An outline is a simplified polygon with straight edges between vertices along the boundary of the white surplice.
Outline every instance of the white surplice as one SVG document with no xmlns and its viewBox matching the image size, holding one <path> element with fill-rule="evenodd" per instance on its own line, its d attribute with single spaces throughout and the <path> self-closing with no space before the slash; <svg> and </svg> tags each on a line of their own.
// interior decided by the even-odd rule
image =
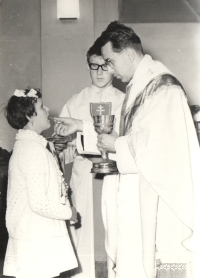
<svg viewBox="0 0 200 278">
<path fill-rule="evenodd" d="M 163 85 L 146 98 L 144 102 L 137 110 L 132 119 L 131 128 L 127 134 L 118 138 L 115 143 L 116 153 L 116 159 L 120 175 L 119 191 L 117 196 L 118 202 L 117 219 L 118 233 L 117 241 L 116 272 L 116 278 L 156 278 L 156 258 L 163 263 L 176 263 L 187 264 L 187 278 L 197 278 L 199 274 L 195 270 L 193 263 L 193 255 L 199 253 L 199 247 L 197 237 L 199 230 L 199 223 L 196 211 L 199 204 L 198 189 L 200 182 L 199 170 L 200 156 L 197 137 L 186 97 L 181 87 L 173 84 L 168 86 Z M 152 79 L 161 74 L 174 75 L 161 63 L 153 60 L 149 55 L 145 55 L 139 65 L 129 85 L 132 85 L 127 105 L 127 112 L 138 96 Z M 96 146 L 91 147 L 91 139 L 92 131 L 86 122 L 84 141 L 88 148 L 94 151 Z"/>
<path fill-rule="evenodd" d="M 94 238 L 93 215 L 93 174 L 90 173 L 92 166 L 92 162 L 77 152 L 77 136 L 74 134 L 72 143 L 68 143 L 67 149 L 64 151 L 65 155 L 65 163 L 73 162 L 72 174 L 70 184 L 72 191 L 72 198 L 74 205 L 81 216 L 81 227 L 75 230 L 72 226 L 71 229 L 75 246 L 82 270 L 78 273 L 74 274 L 73 277 L 88 278 L 95 278 L 94 257 Z M 103 90 L 92 85 L 84 89 L 78 94 L 73 95 L 64 106 L 59 117 L 70 117 L 86 121 L 91 124 L 94 133 L 93 120 L 90 113 L 90 103 L 105 102 L 112 102 L 112 114 L 120 116 L 120 109 L 125 95 L 120 91 L 111 85 Z M 95 143 L 97 136 L 95 132 Z M 79 135 L 78 134 L 80 140 L 80 133 Z M 80 150 L 79 146 L 78 150 Z"/>
</svg>

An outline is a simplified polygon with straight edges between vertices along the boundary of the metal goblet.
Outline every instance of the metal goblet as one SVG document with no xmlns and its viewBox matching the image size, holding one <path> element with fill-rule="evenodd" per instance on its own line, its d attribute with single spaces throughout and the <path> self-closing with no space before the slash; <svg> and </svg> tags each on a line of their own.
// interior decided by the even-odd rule
<svg viewBox="0 0 200 278">
<path fill-rule="evenodd" d="M 111 133 L 113 129 L 115 115 L 99 115 L 97 116 L 93 116 L 95 131 L 99 134 L 107 134 Z M 108 155 L 106 151 L 102 151 L 101 153 L 102 161 L 98 163 L 93 163 L 93 166 L 91 170 L 92 173 L 105 173 L 109 174 L 114 173 L 118 173 L 118 168 L 117 170 L 116 162 L 112 160 L 108 159 Z"/>
</svg>

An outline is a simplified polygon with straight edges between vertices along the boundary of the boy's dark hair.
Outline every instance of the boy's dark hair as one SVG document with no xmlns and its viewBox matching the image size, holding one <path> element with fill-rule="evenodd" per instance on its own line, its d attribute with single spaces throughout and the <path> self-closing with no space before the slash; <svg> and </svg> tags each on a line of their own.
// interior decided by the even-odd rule
<svg viewBox="0 0 200 278">
<path fill-rule="evenodd" d="M 26 126 L 29 121 L 27 117 L 31 117 L 35 114 L 36 116 L 37 114 L 35 110 L 35 103 L 37 102 L 37 98 L 35 97 L 20 97 L 13 95 L 9 100 L 7 105 L 4 109 L 6 118 L 8 122 L 11 126 L 12 127 L 16 129 L 21 129 L 25 126 Z M 34 89 L 37 93 L 37 97 L 41 99 L 42 95 L 39 89 Z M 31 89 L 25 89 L 23 94 L 27 95 Z"/>
<path fill-rule="evenodd" d="M 87 57 L 87 62 L 89 63 L 90 58 L 92 55 L 101 56 L 101 49 L 102 45 L 101 40 L 100 38 L 97 38 L 93 45 L 90 47 L 86 55 Z"/>
</svg>

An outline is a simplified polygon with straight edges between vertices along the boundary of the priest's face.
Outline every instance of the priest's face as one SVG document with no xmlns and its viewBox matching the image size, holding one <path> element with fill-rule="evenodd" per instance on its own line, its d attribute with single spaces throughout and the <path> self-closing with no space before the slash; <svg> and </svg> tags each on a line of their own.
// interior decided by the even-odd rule
<svg viewBox="0 0 200 278">
<path fill-rule="evenodd" d="M 115 52 L 113 51 L 111 42 L 107 42 L 102 48 L 101 51 L 105 62 L 110 70 L 117 79 L 121 79 L 122 82 L 129 82 L 133 75 L 132 72 L 132 64 L 130 59 L 127 53 L 127 50 L 125 49 L 120 52 Z"/>
<path fill-rule="evenodd" d="M 103 88 L 107 87 L 112 83 L 113 77 L 112 73 L 109 70 L 107 65 L 106 65 L 104 60 L 102 56 L 92 55 L 89 60 L 89 64 L 90 74 L 92 80 L 92 84 L 96 86 L 96 87 Z"/>
</svg>

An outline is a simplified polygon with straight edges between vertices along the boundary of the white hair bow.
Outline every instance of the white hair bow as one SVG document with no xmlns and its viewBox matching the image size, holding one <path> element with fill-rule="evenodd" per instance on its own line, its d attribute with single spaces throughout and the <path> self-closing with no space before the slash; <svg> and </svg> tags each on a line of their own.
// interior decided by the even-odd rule
<svg viewBox="0 0 200 278">
<path fill-rule="evenodd" d="M 31 97 L 38 98 L 37 93 L 37 91 L 33 89 L 32 89 L 26 94 L 25 95 L 25 90 L 20 90 L 16 89 L 14 93 L 15 96 L 20 97 Z"/>
<path fill-rule="evenodd" d="M 24 90 L 20 90 L 16 89 L 14 93 L 15 96 L 20 97 L 26 97 L 25 92 Z"/>
<path fill-rule="evenodd" d="M 37 91 L 33 89 L 31 89 L 27 94 L 26 96 L 31 97 L 33 97 L 38 98 L 37 93 Z"/>
</svg>

